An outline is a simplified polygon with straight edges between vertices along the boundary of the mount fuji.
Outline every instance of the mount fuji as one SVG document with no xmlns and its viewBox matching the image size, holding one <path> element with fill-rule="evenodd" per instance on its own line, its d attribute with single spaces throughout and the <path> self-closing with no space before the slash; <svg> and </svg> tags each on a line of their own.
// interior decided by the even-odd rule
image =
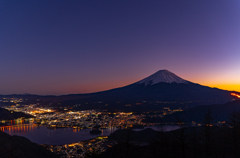
<svg viewBox="0 0 240 158">
<path fill-rule="evenodd" d="M 173 73 L 167 70 L 160 70 L 155 73 L 139 81 L 129 85 L 122 87 L 100 92 L 85 94 L 77 94 L 62 96 L 58 97 L 64 97 L 65 101 L 61 102 L 62 105 L 68 105 L 81 104 L 81 106 L 87 102 L 88 104 L 83 106 L 91 107 L 90 106 L 94 107 L 99 105 L 104 106 L 110 106 L 114 107 L 119 106 L 125 106 L 129 104 L 133 105 L 140 104 L 150 103 L 156 105 L 155 103 L 166 104 L 163 106 L 177 105 L 179 108 L 179 105 L 188 105 L 195 106 L 199 105 L 222 104 L 230 101 L 235 98 L 232 96 L 230 91 L 223 90 L 200 85 L 183 79 L 179 77 Z"/>
</svg>

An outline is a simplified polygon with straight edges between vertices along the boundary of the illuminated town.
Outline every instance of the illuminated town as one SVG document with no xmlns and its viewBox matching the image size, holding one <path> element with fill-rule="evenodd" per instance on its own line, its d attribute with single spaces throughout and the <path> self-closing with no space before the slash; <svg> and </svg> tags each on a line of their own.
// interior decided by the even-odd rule
<svg viewBox="0 0 240 158">
<path fill-rule="evenodd" d="M 102 111 L 94 110 L 72 111 L 66 107 L 61 111 L 53 107 L 42 107 L 36 104 L 25 105 L 23 104 L 18 104 L 23 102 L 22 99 L 14 98 L 3 98 L 4 102 L 10 102 L 14 104 L 3 107 L 10 111 L 27 113 L 34 116 L 34 118 L 24 119 L 26 118 L 20 118 L 16 120 L 2 120 L 1 123 L 6 123 L 9 125 L 0 127 L 1 132 L 7 130 L 10 135 L 13 132 L 20 132 L 24 133 L 35 129 L 39 126 L 44 126 L 50 129 L 65 128 L 72 128 L 73 132 L 83 129 L 96 129 L 100 131 L 103 129 L 112 128 L 142 128 L 146 126 L 151 126 L 155 123 L 147 123 L 143 121 L 147 115 L 151 118 L 155 118 L 162 117 L 165 115 L 171 114 L 178 111 L 183 111 L 180 109 L 176 109 L 172 110 L 168 107 L 164 107 L 160 112 L 150 114 L 147 112 L 144 114 L 137 115 L 132 112 L 109 112 L 106 110 Z M 81 142 L 77 142 L 69 144 L 57 145 L 42 145 L 51 151 L 63 157 L 70 157 L 83 158 L 89 152 L 96 151 L 99 153 L 106 151 L 107 148 L 111 147 L 117 143 L 116 141 L 112 141 L 108 140 L 108 136 L 98 136 L 96 138 Z"/>
<path fill-rule="evenodd" d="M 102 134 L 104 129 L 113 129 L 111 128 L 122 129 L 138 128 L 142 129 L 147 126 L 154 126 L 160 123 L 153 123 L 144 121 L 147 117 L 151 119 L 157 119 L 172 114 L 176 112 L 182 112 L 184 109 L 178 108 L 173 110 L 169 107 L 164 107 L 159 111 L 146 111 L 141 114 L 137 114 L 133 112 L 122 112 L 120 111 L 112 112 L 105 110 L 93 110 L 73 111 L 71 107 L 64 107 L 61 111 L 55 107 L 46 106 L 42 106 L 38 104 L 24 104 L 24 99 L 18 98 L 2 98 L 0 102 L 6 103 L 10 103 L 8 106 L 4 106 L 4 108 L 12 112 L 20 112 L 31 115 L 35 118 L 29 118 L 27 119 L 23 117 L 15 120 L 1 120 L 1 123 L 5 124 L 5 126 L 0 126 L 0 130 L 4 132 L 8 132 L 10 135 L 16 132 L 25 133 L 36 130 L 40 126 L 46 127 L 51 130 L 52 129 L 65 128 L 72 129 L 72 132 L 75 133 L 80 131 L 84 129 L 88 129 L 92 131 L 96 131 Z M 69 144 L 55 145 L 40 144 L 47 149 L 51 151 L 64 158 L 66 157 L 83 158 L 88 154 L 93 152 L 99 154 L 105 152 L 109 148 L 119 143 L 115 140 L 108 139 L 108 135 L 101 134 L 101 136 L 97 136 L 94 138 L 83 141 L 77 141 Z M 235 93 L 230 94 L 238 99 L 240 96 Z M 221 125 L 225 123 L 225 121 L 216 123 L 217 126 Z M 192 124 L 196 126 L 196 124 L 193 120 Z M 165 104 L 169 104 L 169 102 L 164 102 Z M 197 124 L 199 127 L 202 124 Z M 160 102 L 161 101 L 157 101 L 156 104 Z M 127 106 L 131 106 L 129 103 Z"/>
<path fill-rule="evenodd" d="M 100 136 L 93 139 L 81 142 L 69 144 L 61 145 L 42 145 L 51 151 L 61 156 L 62 157 L 70 157 L 79 158 L 83 158 L 85 157 L 87 153 L 92 152 L 100 153 L 104 152 L 109 148 L 113 146 L 118 142 L 114 141 L 109 141 L 107 138 L 107 136 Z"/>
<path fill-rule="evenodd" d="M 104 112 L 95 111 L 97 110 L 76 111 L 56 112 L 58 111 L 48 108 L 40 108 L 35 105 L 26 105 L 21 107 L 15 106 L 11 105 L 13 106 L 8 107 L 4 107 L 7 109 L 11 111 L 22 112 L 30 114 L 34 116 L 35 123 L 39 124 L 44 125 L 50 128 L 64 128 L 68 127 L 75 128 L 91 128 L 95 126 L 99 126 L 99 128 L 106 128 L 115 127 L 126 128 L 131 127 L 134 125 L 141 125 L 145 126 L 146 124 L 142 122 L 144 115 L 133 115 L 132 112 L 117 112 L 113 113 L 102 111 Z"/>
</svg>

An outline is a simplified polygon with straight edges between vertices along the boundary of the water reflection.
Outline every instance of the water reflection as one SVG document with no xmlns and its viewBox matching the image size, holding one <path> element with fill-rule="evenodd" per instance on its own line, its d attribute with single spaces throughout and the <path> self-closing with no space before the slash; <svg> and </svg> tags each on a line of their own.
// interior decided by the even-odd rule
<svg viewBox="0 0 240 158">
<path fill-rule="evenodd" d="M 67 144 L 88 140 L 94 138 L 98 136 L 107 136 L 117 130 L 117 128 L 110 128 L 101 130 L 101 134 L 94 135 L 90 134 L 91 129 L 70 128 L 60 128 L 50 129 L 44 126 L 40 126 L 36 124 L 32 123 L 27 124 L 9 125 L 8 126 L 0 127 L 0 130 L 11 135 L 14 135 L 23 136 L 27 138 L 33 142 L 40 144 L 57 145 Z"/>
<path fill-rule="evenodd" d="M 41 126 L 37 124 L 35 124 L 31 121 L 11 121 L 8 126 L 0 127 L 0 130 L 11 135 L 14 135 L 23 136 L 27 138 L 33 142 L 40 144 L 55 145 L 60 145 L 74 143 L 87 140 L 94 138 L 98 136 L 107 136 L 117 130 L 118 129 L 114 127 L 105 129 L 101 129 L 101 134 L 98 134 L 94 135 L 90 134 L 91 129 L 69 128 L 60 128 L 50 129 L 44 126 Z M 155 126 L 149 127 L 144 127 L 147 128 L 152 128 L 156 130 L 161 131 L 163 128 L 163 131 L 167 131 L 174 130 L 180 127 L 177 126 L 167 125 L 162 126 L 164 127 Z M 141 130 L 143 129 L 136 129 L 136 131 Z"/>
<path fill-rule="evenodd" d="M 20 125 L 12 125 L 0 127 L 0 131 L 6 132 L 7 133 L 11 135 L 12 135 L 12 133 L 14 134 L 18 133 L 22 133 L 23 134 L 28 133 L 28 132 L 33 130 L 37 128 L 39 126 L 35 124 L 22 124 Z"/>
</svg>

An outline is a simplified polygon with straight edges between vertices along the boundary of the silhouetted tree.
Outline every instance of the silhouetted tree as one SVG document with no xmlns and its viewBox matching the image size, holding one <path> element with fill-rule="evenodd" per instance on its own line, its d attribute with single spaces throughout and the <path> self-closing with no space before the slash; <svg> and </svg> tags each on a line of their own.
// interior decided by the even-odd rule
<svg viewBox="0 0 240 158">
<path fill-rule="evenodd" d="M 189 150 L 191 150 L 190 153 L 191 151 L 190 155 L 191 153 L 192 157 L 197 158 L 198 152 L 197 148 L 198 150 L 198 140 L 199 142 L 198 138 L 197 127 L 195 126 L 196 127 L 192 127 L 191 135 L 190 136 L 190 140 L 188 146 L 189 144 L 190 148 Z"/>
<path fill-rule="evenodd" d="M 240 125 L 240 112 L 238 112 L 234 110 L 229 116 L 228 119 L 229 119 L 228 124 L 231 128 L 232 130 L 231 137 L 231 141 L 233 144 L 234 153 L 234 157 L 239 157 L 237 156 L 238 154 L 238 150 L 237 150 L 239 145 Z"/>
<path fill-rule="evenodd" d="M 213 119 L 212 114 L 210 109 L 207 110 L 209 111 L 205 114 L 204 123 L 204 135 L 205 147 L 205 151 L 206 157 L 210 157 L 211 155 L 211 150 L 212 136 L 212 132 L 211 128 Z"/>
<path fill-rule="evenodd" d="M 185 158 L 185 152 L 186 148 L 185 150 L 186 146 L 185 144 L 186 142 L 186 138 L 187 136 L 185 130 L 188 128 L 184 125 L 184 121 L 183 123 L 180 119 L 176 118 L 178 122 L 179 128 L 180 128 L 178 134 L 177 139 L 180 143 L 181 151 L 181 157 L 184 158 Z"/>
</svg>

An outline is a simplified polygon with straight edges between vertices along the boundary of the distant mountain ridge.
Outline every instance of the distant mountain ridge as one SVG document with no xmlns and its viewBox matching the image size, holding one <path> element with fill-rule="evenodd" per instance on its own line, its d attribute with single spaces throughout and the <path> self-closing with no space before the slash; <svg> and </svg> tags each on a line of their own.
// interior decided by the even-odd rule
<svg viewBox="0 0 240 158">
<path fill-rule="evenodd" d="M 95 109 L 100 107 L 103 108 L 108 108 L 111 106 L 113 109 L 118 106 L 121 107 L 125 106 L 127 104 L 135 105 L 135 103 L 144 103 L 148 103 L 153 105 L 153 109 L 159 105 L 154 106 L 156 102 L 161 103 L 174 103 L 174 105 L 186 105 L 195 106 L 199 105 L 222 104 L 228 102 L 235 98 L 232 96 L 230 91 L 213 88 L 194 83 L 181 78 L 173 73 L 167 70 L 160 70 L 155 73 L 139 81 L 132 84 L 126 86 L 105 91 L 98 92 L 85 94 L 73 94 L 58 96 L 37 96 L 33 95 L 32 100 L 28 98 L 28 102 L 32 103 L 39 97 L 43 104 L 54 103 L 51 105 L 60 106 L 58 105 L 65 106 L 80 105 L 79 109 Z M 135 108 L 143 108 L 139 106 Z M 31 98 L 31 95 L 26 96 Z M 130 107 L 133 109 L 136 107 Z"/>
</svg>

